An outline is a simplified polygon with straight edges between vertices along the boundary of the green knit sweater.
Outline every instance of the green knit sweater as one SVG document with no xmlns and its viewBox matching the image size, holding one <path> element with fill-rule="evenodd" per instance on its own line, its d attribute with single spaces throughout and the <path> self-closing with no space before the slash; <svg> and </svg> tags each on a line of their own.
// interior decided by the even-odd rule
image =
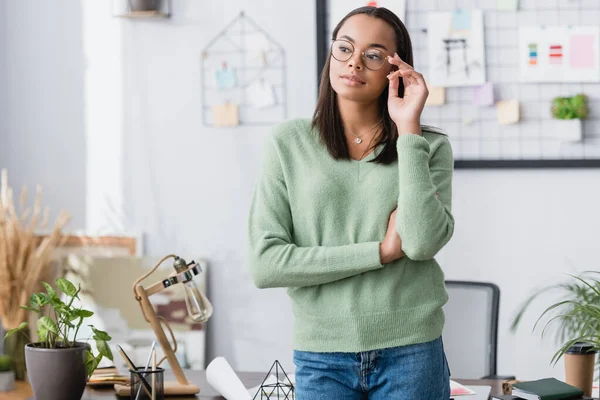
<svg viewBox="0 0 600 400">
<path fill-rule="evenodd" d="M 451 212 L 451 185 L 453 162 L 451 147 L 445 135 L 437 134 L 435 129 L 423 126 L 422 135 L 410 134 L 400 136 L 397 141 L 398 161 L 388 165 L 369 163 L 383 148 L 383 143 L 361 161 L 336 160 L 331 157 L 306 118 L 279 123 L 266 138 L 261 168 L 250 207 L 248 223 L 248 252 L 250 269 L 256 286 L 260 288 L 285 287 L 292 301 L 295 318 L 294 347 L 298 350 L 320 352 L 359 352 L 432 341 L 441 335 L 444 322 L 442 307 L 447 300 L 443 272 L 434 257 L 453 235 L 454 222 Z M 398 207 L 396 223 L 406 256 L 394 262 L 381 265 L 378 245 L 385 238 L 390 214 Z"/>
</svg>

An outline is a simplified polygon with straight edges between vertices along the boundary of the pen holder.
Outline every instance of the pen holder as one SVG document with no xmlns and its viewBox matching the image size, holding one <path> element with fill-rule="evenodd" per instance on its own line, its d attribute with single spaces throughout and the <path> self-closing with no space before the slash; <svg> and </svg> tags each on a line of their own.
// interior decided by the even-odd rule
<svg viewBox="0 0 600 400">
<path fill-rule="evenodd" d="M 164 368 L 157 368 L 153 370 L 140 367 L 135 370 L 130 370 L 130 382 L 131 380 L 130 389 L 131 387 L 130 396 L 131 400 L 164 400 Z"/>
</svg>

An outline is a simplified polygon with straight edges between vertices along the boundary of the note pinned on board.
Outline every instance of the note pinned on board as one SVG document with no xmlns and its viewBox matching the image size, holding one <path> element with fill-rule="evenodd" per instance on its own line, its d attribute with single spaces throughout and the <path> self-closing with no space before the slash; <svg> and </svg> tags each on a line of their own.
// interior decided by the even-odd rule
<svg viewBox="0 0 600 400">
<path fill-rule="evenodd" d="M 216 76 L 215 76 L 218 88 L 222 90 L 225 89 L 232 89 L 237 85 L 237 81 L 235 73 L 232 69 L 228 67 L 224 62 L 222 68 L 216 71 Z"/>
<path fill-rule="evenodd" d="M 276 100 L 273 88 L 271 84 L 264 79 L 257 79 L 250 84 L 247 88 L 247 97 L 250 103 L 256 108 L 265 108 L 276 104 Z"/>
<path fill-rule="evenodd" d="M 497 10 L 504 11 L 517 11 L 518 9 L 519 4 L 519 0 L 497 0 Z"/>
<path fill-rule="evenodd" d="M 490 106 L 494 104 L 494 97 L 493 82 L 487 82 L 482 85 L 473 88 L 473 104 L 480 106 Z"/>
<path fill-rule="evenodd" d="M 426 101 L 425 105 L 430 106 L 437 106 L 445 104 L 445 97 L 446 91 L 445 87 L 432 87 L 430 88 L 429 89 L 429 95 Z"/>
<path fill-rule="evenodd" d="M 472 20 L 471 15 L 471 11 L 467 9 L 458 9 L 453 12 L 452 19 L 452 31 L 471 31 L 471 22 Z"/>
<path fill-rule="evenodd" d="M 514 124 L 519 122 L 520 118 L 520 114 L 519 101 L 515 99 L 513 100 L 508 100 L 500 101 L 496 103 L 498 123 L 502 125 Z"/>
<path fill-rule="evenodd" d="M 573 35 L 570 39 L 570 66 L 573 68 L 594 68 L 594 57 L 595 43 L 595 37 L 592 35 Z"/>
<path fill-rule="evenodd" d="M 238 105 L 233 103 L 226 103 L 213 106 L 213 126 L 217 127 L 234 126 L 239 125 L 239 112 Z"/>
</svg>

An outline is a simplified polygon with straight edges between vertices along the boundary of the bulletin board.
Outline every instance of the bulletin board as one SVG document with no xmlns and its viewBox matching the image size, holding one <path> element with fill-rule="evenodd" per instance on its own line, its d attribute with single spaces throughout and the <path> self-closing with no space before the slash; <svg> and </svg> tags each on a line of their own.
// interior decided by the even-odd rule
<svg viewBox="0 0 600 400">
<path fill-rule="evenodd" d="M 285 49 L 270 34 L 242 11 L 237 17 L 212 39 L 202 52 L 201 69 L 203 122 L 205 126 L 212 127 L 256 126 L 265 125 L 269 126 L 287 118 L 287 70 Z"/>
<path fill-rule="evenodd" d="M 564 34 L 579 37 L 599 28 L 600 14 L 600 2 L 580 0 L 508 0 L 398 0 L 405 15 L 402 19 L 408 29 L 412 39 L 415 69 L 423 73 L 432 92 L 430 68 L 431 55 L 429 49 L 432 15 L 445 12 L 453 13 L 467 11 L 471 15 L 481 12 L 483 21 L 484 81 L 493 88 L 493 104 L 482 107 L 475 99 L 478 86 L 459 86 L 445 85 L 445 101 L 444 105 L 426 106 L 422 115 L 423 124 L 438 126 L 447 133 L 453 148 L 456 168 L 563 168 L 600 167 L 600 74 L 565 70 L 561 77 L 554 73 L 528 74 L 522 63 L 532 63 L 531 57 L 569 56 L 569 48 L 562 49 L 548 46 L 549 51 L 556 54 L 544 54 L 542 49 L 537 53 L 527 46 L 523 48 L 524 39 L 519 35 L 547 37 Z M 589 116 L 581 122 L 582 139 L 577 141 L 565 141 L 551 112 L 552 99 L 558 96 L 573 96 L 582 93 L 588 97 Z M 329 52 L 333 28 L 340 19 L 340 7 L 344 7 L 344 0 L 317 0 L 317 74 L 319 78 Z M 498 106 L 512 102 L 518 101 L 519 122 L 510 124 L 499 124 Z M 597 63 L 597 54 L 600 50 L 600 44 L 596 41 L 592 44 L 595 56 L 586 56 L 586 52 L 575 61 L 581 63 Z M 503 8 L 501 4 L 518 3 L 517 9 Z"/>
</svg>

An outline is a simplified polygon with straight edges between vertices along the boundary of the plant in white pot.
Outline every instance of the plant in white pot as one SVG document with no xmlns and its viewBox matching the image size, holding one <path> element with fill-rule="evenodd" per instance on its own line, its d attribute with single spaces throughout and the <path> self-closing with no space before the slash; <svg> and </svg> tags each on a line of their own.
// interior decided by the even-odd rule
<svg viewBox="0 0 600 400">
<path fill-rule="evenodd" d="M 0 356 L 0 392 L 11 391 L 15 389 L 15 374 L 13 368 L 13 363 L 11 357 L 7 355 L 2 355 L 4 356 Z"/>
<path fill-rule="evenodd" d="M 48 283 L 43 282 L 46 292 L 35 293 L 31 295 L 29 305 L 21 307 L 38 314 L 37 327 L 39 342 L 32 343 L 30 338 L 25 350 L 27 373 L 36 400 L 81 400 L 87 380 L 104 356 L 112 361 L 113 355 L 107 342 L 111 339 L 108 334 L 90 325 L 99 355 L 95 356 L 87 340 L 79 342 L 78 333 L 85 320 L 94 313 L 74 305 L 75 299 L 79 299 L 79 289 L 66 279 L 60 278 L 55 281 L 58 291 L 64 293 L 65 302 Z M 20 326 L 7 332 L 5 338 L 20 333 L 28 326 L 24 321 Z"/>
<path fill-rule="evenodd" d="M 560 300 L 546 308 L 537 320 L 533 328 L 535 330 L 540 321 L 546 320 L 542 333 L 542 337 L 551 323 L 557 328 L 555 340 L 561 345 L 550 361 L 555 365 L 563 356 L 569 355 L 570 360 L 565 359 L 567 382 L 581 388 L 588 396 L 591 389 L 591 382 L 593 378 L 594 360 L 600 369 L 600 359 L 596 360 L 596 354 L 600 349 L 600 271 L 587 271 L 578 276 L 570 275 L 572 280 L 542 288 L 531 295 L 523 304 L 513 320 L 511 327 L 511 331 L 515 332 L 526 311 L 537 297 L 552 290 L 559 290 L 562 294 Z M 569 364 L 574 362 L 572 358 L 578 358 L 578 362 L 581 368 L 570 368 Z M 575 375 L 584 373 L 590 376 L 584 377 Z M 583 381 L 585 382 L 585 389 L 578 384 Z M 572 357 L 576 354 L 585 357 Z M 585 348 L 585 352 L 581 352 L 581 348 Z"/>
<path fill-rule="evenodd" d="M 579 94 L 571 97 L 557 97 L 553 99 L 551 109 L 552 114 L 555 119 L 552 123 L 552 132 L 554 132 L 556 138 L 562 141 L 573 142 L 578 142 L 582 140 L 582 120 L 587 118 L 589 114 L 589 110 L 587 102 L 587 96 L 583 94 Z"/>
</svg>

